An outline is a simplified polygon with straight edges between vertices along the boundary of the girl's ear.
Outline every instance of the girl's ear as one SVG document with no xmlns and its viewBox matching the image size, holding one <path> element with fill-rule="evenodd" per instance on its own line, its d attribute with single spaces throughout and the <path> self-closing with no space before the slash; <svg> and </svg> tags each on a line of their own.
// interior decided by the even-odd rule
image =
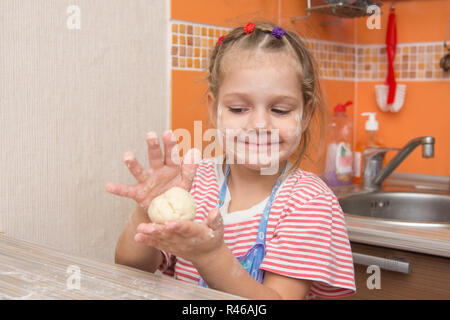
<svg viewBox="0 0 450 320">
<path fill-rule="evenodd" d="M 216 101 L 215 97 L 212 92 L 208 92 L 207 98 L 208 100 L 208 112 L 210 120 L 214 127 L 217 127 L 217 112 Z"/>
</svg>

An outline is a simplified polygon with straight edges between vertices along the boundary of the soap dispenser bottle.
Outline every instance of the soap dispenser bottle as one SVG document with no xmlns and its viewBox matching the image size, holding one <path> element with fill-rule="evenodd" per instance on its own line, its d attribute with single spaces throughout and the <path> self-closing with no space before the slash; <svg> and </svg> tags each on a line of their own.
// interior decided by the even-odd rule
<svg viewBox="0 0 450 320">
<path fill-rule="evenodd" d="M 355 183 L 361 184 L 362 182 L 363 159 L 362 155 L 364 150 L 368 147 L 373 146 L 377 146 L 382 147 L 384 145 L 378 134 L 379 125 L 376 119 L 376 112 L 367 112 L 360 114 L 363 116 L 368 116 L 368 119 L 365 124 L 365 130 L 364 135 L 360 138 L 356 144 L 355 148 L 354 157 L 353 164 L 354 162 L 354 170 L 353 174 Z"/>
<path fill-rule="evenodd" d="M 348 101 L 344 104 L 339 104 L 334 108 L 334 112 L 331 123 L 328 129 L 327 138 L 327 148 L 324 178 L 325 182 L 330 186 L 348 185 L 353 183 L 353 166 L 352 143 L 352 122 L 346 113 L 346 107 L 352 104 L 352 101 Z"/>
</svg>

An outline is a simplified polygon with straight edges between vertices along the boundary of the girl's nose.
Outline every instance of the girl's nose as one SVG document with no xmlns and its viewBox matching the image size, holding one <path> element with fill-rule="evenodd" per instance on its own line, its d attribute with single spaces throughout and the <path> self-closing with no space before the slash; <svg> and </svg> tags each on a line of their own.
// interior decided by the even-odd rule
<svg viewBox="0 0 450 320">
<path fill-rule="evenodd" d="M 256 129 L 254 130 L 263 129 L 270 129 L 270 117 L 269 113 L 265 110 L 255 110 L 254 114 L 252 115 L 251 122 L 249 125 L 249 129 Z"/>
</svg>

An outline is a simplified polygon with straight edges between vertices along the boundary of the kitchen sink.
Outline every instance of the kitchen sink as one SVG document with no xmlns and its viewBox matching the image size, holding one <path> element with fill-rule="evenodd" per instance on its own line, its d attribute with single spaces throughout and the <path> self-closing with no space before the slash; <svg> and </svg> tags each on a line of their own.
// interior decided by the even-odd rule
<svg viewBox="0 0 450 320">
<path fill-rule="evenodd" d="M 444 193 L 440 194 L 432 193 L 410 192 L 388 192 L 378 191 L 376 192 L 359 193 L 346 195 L 338 199 L 344 213 L 361 216 L 393 220 L 399 220 L 415 222 L 438 223 L 450 223 L 450 193 Z"/>
</svg>

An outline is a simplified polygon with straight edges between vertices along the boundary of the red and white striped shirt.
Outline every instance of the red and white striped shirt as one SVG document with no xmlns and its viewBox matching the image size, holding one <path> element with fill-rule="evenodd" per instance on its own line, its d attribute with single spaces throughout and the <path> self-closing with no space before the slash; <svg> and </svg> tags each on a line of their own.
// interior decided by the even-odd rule
<svg viewBox="0 0 450 320">
<path fill-rule="evenodd" d="M 313 281 L 307 299 L 316 296 L 330 298 L 342 297 L 356 293 L 352 255 L 343 213 L 335 196 L 325 183 L 314 174 L 298 169 L 284 180 L 277 193 L 271 208 L 266 235 L 266 253 L 260 269 L 288 277 Z M 230 200 L 228 191 L 225 203 L 221 211 L 224 223 L 224 241 L 233 254 L 237 257 L 245 254 L 256 241 L 260 219 L 267 199 L 247 210 L 236 212 L 226 213 L 226 203 Z M 210 158 L 202 161 L 196 172 L 191 191 L 196 203 L 196 212 L 195 221 L 202 222 L 215 206 L 219 195 L 219 189 L 224 179 L 221 164 L 217 163 L 219 158 Z M 172 275 L 177 279 L 197 284 L 200 277 L 192 263 L 163 251 L 165 258 L 160 270 L 167 275 Z"/>
</svg>

